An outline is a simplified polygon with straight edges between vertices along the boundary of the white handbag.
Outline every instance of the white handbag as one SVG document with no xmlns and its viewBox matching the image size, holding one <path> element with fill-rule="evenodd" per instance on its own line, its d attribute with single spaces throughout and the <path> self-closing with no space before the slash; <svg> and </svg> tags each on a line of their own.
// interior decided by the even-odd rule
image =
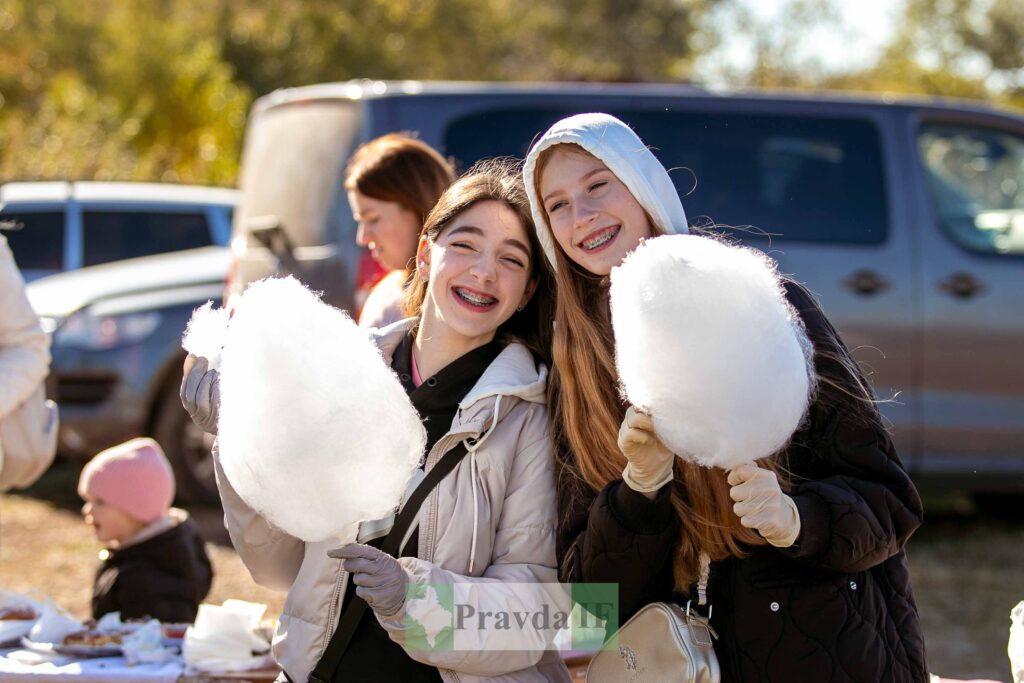
<svg viewBox="0 0 1024 683">
<path fill-rule="evenodd" d="M 721 674 L 719 664 L 713 648 L 713 640 L 717 635 L 708 622 L 711 612 L 708 606 L 708 617 L 700 616 L 688 601 L 685 609 L 673 603 L 657 602 L 644 606 L 623 625 L 602 648 L 593 657 L 586 673 L 586 683 L 616 683 L 621 681 L 663 683 L 670 681 L 688 683 L 721 683 Z M 710 560 L 701 552 L 701 574 L 698 584 L 699 605 L 705 605 Z"/>
<path fill-rule="evenodd" d="M 59 414 L 55 402 L 45 399 L 45 386 L 41 383 L 29 398 L 0 420 L 0 491 L 30 486 L 50 466 L 56 452 L 59 422 Z"/>
</svg>

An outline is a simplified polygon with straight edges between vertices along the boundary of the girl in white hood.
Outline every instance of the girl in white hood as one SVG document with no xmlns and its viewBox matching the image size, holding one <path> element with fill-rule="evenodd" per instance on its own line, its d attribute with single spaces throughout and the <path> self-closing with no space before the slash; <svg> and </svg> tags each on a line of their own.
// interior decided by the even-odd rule
<svg viewBox="0 0 1024 683">
<path fill-rule="evenodd" d="M 415 277 L 405 300 L 408 318 L 370 333 L 425 423 L 428 441 L 422 467 L 429 474 L 462 442 L 469 451 L 434 488 L 419 510 L 417 524 L 396 558 L 375 547 L 391 526 L 369 533 L 363 524 L 359 541 L 336 549 L 337 542 L 305 543 L 270 526 L 241 500 L 218 467 L 218 484 L 233 545 L 258 583 L 289 591 L 274 641 L 274 654 L 291 682 L 308 681 L 345 611 L 357 596 L 369 605 L 330 679 L 349 681 L 569 681 L 565 666 L 542 634 L 526 630 L 518 640 L 506 638 L 508 631 L 471 619 L 447 647 L 434 640 L 451 621 L 453 606 L 476 615 L 542 611 L 550 599 L 543 585 L 555 582 L 555 482 L 545 394 L 551 284 L 534 230 L 518 170 L 497 163 L 474 168 L 444 192 L 425 222 L 415 254 Z M 183 404 L 201 427 L 216 425 L 210 417 L 218 403 L 215 374 L 200 360 L 187 372 L 182 391 Z M 443 606 L 440 596 L 448 586 L 454 605 Z M 365 429 L 389 429 L 388 424 L 367 424 Z M 460 589 L 471 592 L 463 604 Z"/>
<path fill-rule="evenodd" d="M 620 623 L 651 601 L 685 602 L 702 572 L 701 550 L 710 557 L 712 624 L 720 636 L 715 644 L 724 680 L 927 681 L 923 640 L 902 546 L 922 520 L 921 502 L 882 425 L 865 378 L 811 295 L 793 281 L 784 282 L 786 297 L 799 314 L 813 344 L 819 388 L 804 424 L 781 454 L 729 472 L 703 468 L 676 457 L 658 440 L 649 417 L 622 403 L 619 393 L 608 299 L 608 273 L 647 236 L 689 232 L 679 195 L 664 167 L 628 126 L 608 114 L 582 114 L 559 121 L 533 145 L 523 171 L 539 240 L 556 275 L 557 297 L 549 394 L 558 464 L 559 528 L 558 551 L 561 581 L 618 582 Z"/>
</svg>

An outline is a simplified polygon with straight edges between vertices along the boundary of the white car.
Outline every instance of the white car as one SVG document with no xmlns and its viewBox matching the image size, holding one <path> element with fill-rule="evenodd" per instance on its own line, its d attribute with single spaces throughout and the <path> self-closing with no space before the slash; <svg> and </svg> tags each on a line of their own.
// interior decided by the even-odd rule
<svg viewBox="0 0 1024 683">
<path fill-rule="evenodd" d="M 51 274 L 120 260 L 212 245 L 225 246 L 229 237 L 233 208 L 237 203 L 238 193 L 235 189 L 168 184 L 75 181 L 71 182 L 12 182 L 0 185 L 0 228 L 4 230 L 19 266 L 27 282 Z"/>
</svg>

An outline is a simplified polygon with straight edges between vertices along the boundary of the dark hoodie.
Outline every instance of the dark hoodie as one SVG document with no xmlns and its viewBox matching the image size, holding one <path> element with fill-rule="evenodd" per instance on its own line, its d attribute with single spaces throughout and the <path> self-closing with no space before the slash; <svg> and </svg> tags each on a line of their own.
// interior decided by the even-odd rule
<svg viewBox="0 0 1024 683">
<path fill-rule="evenodd" d="M 97 571 L 92 598 L 93 617 L 97 619 L 110 612 L 119 611 L 122 619 L 152 617 L 164 622 L 190 623 L 194 621 L 198 607 L 209 591 L 212 579 L 212 568 L 199 532 L 192 520 L 185 518 L 172 527 L 152 537 L 119 549 L 103 550 L 100 555 L 102 562 Z"/>
</svg>

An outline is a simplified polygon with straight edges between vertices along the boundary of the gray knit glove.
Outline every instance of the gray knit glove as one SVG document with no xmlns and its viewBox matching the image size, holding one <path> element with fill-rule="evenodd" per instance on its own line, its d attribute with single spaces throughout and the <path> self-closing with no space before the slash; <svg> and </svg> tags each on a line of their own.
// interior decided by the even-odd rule
<svg viewBox="0 0 1024 683">
<path fill-rule="evenodd" d="M 208 360 L 204 357 L 197 357 L 190 355 L 184 364 L 187 369 L 180 388 L 180 396 L 183 406 L 190 416 L 195 424 L 208 433 L 216 435 L 219 404 L 219 373 L 215 370 L 208 369 Z M 189 368 L 189 360 L 194 361 Z"/>
<path fill-rule="evenodd" d="M 389 617 L 398 613 L 404 605 L 410 576 L 395 558 L 374 547 L 357 543 L 348 543 L 340 548 L 329 550 L 327 554 L 334 559 L 343 559 L 343 568 L 352 574 L 352 580 L 356 587 L 356 595 L 363 599 L 375 613 L 383 617 Z"/>
</svg>

